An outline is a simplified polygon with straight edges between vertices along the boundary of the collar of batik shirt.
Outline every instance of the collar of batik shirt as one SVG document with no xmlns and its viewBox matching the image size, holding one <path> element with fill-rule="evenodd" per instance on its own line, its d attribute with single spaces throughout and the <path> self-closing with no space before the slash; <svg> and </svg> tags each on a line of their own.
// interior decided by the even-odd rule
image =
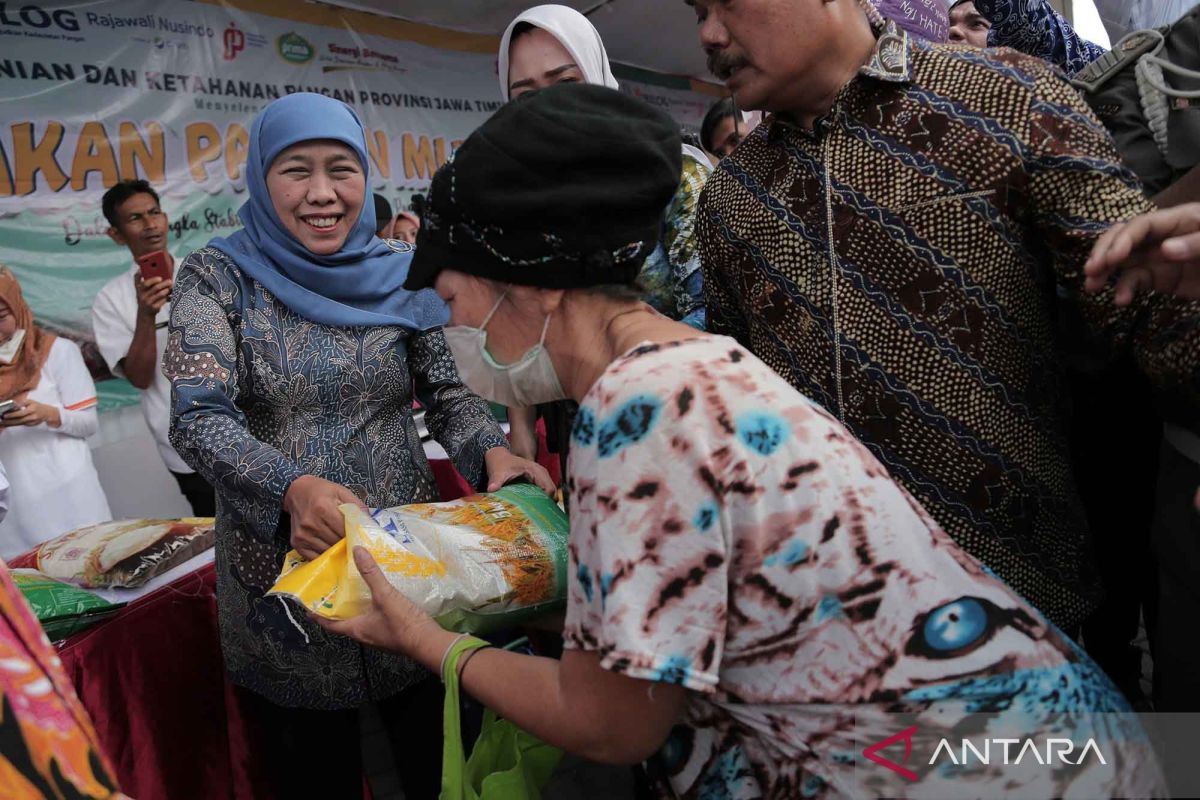
<svg viewBox="0 0 1200 800">
<path fill-rule="evenodd" d="M 876 44 L 869 59 L 860 69 L 858 75 L 886 82 L 901 83 L 910 81 L 912 76 L 911 65 L 911 55 L 912 41 L 908 33 L 894 22 L 883 17 L 869 0 L 858 0 L 876 35 Z M 797 127 L 794 123 L 778 114 L 769 114 L 765 121 L 768 138 L 773 140 L 777 135 Z M 853 81 L 837 93 L 836 106 Z M 818 119 L 817 128 L 828 120 L 826 116 Z"/>
</svg>

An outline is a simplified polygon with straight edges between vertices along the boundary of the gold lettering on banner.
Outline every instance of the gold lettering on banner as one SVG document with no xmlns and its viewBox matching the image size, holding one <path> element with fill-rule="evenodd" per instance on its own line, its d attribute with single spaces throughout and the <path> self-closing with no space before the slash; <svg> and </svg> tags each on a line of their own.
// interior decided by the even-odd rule
<svg viewBox="0 0 1200 800">
<path fill-rule="evenodd" d="M 372 135 L 367 137 L 367 145 L 370 159 L 379 177 L 390 179 L 390 167 L 389 144 L 386 132 L 382 130 L 375 130 Z"/>
<path fill-rule="evenodd" d="M 164 131 L 162 125 L 155 121 L 148 122 L 145 127 L 149 135 L 149 141 L 143 139 L 138 126 L 132 122 L 120 122 L 118 144 L 120 175 L 122 180 L 133 180 L 141 176 L 153 184 L 162 184 L 165 179 L 166 148 Z"/>
<path fill-rule="evenodd" d="M 0 145 L 0 197 L 7 197 L 13 195 L 13 183 L 7 157 L 1 142 Z"/>
<path fill-rule="evenodd" d="M 43 138 L 34 145 L 34 124 L 30 122 L 17 123 L 12 126 L 14 172 L 14 192 L 17 196 L 30 194 L 35 190 L 37 172 L 42 173 L 51 191 L 58 192 L 68 183 L 68 177 L 62 170 L 56 159 L 56 152 L 62 141 L 65 128 L 60 122 L 46 122 Z"/>
<path fill-rule="evenodd" d="M 442 164 L 437 158 L 430 137 L 424 136 L 414 140 L 412 133 L 406 133 L 401 141 L 404 154 L 404 178 L 411 180 L 415 178 L 422 180 L 430 179 Z"/>
<path fill-rule="evenodd" d="M 72 163 L 70 184 L 73 191 L 82 191 L 86 189 L 88 175 L 93 172 L 100 173 L 102 185 L 106 188 L 115 185 L 118 179 L 117 161 L 107 131 L 100 121 L 90 121 L 83 125 L 79 134 Z"/>
<path fill-rule="evenodd" d="M 187 152 L 187 159 L 192 179 L 197 183 L 205 183 L 208 178 L 208 172 L 205 165 L 214 161 L 221 157 L 222 151 L 220 135 L 217 129 L 213 124 L 206 122 L 196 122 L 186 125 L 185 134 Z"/>
<path fill-rule="evenodd" d="M 249 143 L 249 134 L 243 125 L 235 122 L 230 124 L 227 129 L 224 149 L 226 174 L 230 181 L 235 181 L 239 179 L 247 159 L 247 154 Z"/>
</svg>

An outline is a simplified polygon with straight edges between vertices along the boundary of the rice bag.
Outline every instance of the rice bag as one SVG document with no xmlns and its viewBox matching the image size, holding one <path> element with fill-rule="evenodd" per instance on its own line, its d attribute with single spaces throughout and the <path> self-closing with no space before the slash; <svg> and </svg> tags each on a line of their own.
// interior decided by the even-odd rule
<svg viewBox="0 0 1200 800">
<path fill-rule="evenodd" d="M 37 568 L 49 576 L 89 588 L 138 588 L 156 576 L 212 547 L 215 542 L 214 520 L 210 518 L 186 518 L 177 520 L 149 519 L 114 521 L 79 528 L 43 543 L 37 550 Z"/>
<path fill-rule="evenodd" d="M 372 598 L 350 555 L 354 546 L 366 546 L 391 584 L 448 629 L 479 634 L 516 624 L 561 607 L 565 601 L 568 523 L 564 510 L 535 486 L 519 483 L 494 492 L 447 502 L 365 511 L 353 505 L 342 505 L 346 537 L 310 562 L 294 551 L 288 554 L 277 582 L 268 594 L 291 598 L 312 612 L 331 619 L 350 619 L 368 609 Z"/>
<path fill-rule="evenodd" d="M 51 641 L 64 639 L 114 615 L 124 604 L 111 603 L 91 593 L 67 583 L 52 578 L 32 569 L 12 569 L 10 573 L 14 583 L 21 592 Z"/>
</svg>

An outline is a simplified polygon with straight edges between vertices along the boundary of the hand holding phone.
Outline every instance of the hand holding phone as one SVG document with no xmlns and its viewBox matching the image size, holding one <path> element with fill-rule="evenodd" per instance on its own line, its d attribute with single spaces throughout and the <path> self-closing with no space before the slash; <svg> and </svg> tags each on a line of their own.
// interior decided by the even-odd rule
<svg viewBox="0 0 1200 800">
<path fill-rule="evenodd" d="M 154 277 L 168 282 L 171 278 L 171 264 L 166 251 L 156 251 L 137 258 L 137 262 L 144 282 Z"/>
<path fill-rule="evenodd" d="M 170 276 L 171 269 L 169 260 L 165 251 L 157 251 L 138 258 L 140 278 L 136 283 L 138 314 L 152 320 L 168 301 L 173 283 Z"/>
<path fill-rule="evenodd" d="M 0 401 L 0 417 L 1 417 L 17 409 L 16 400 L 8 400 Z"/>
</svg>

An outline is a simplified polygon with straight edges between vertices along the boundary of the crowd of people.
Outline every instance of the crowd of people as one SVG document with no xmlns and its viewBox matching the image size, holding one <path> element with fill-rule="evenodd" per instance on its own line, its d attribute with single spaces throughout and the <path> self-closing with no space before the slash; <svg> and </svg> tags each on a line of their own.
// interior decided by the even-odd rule
<svg viewBox="0 0 1200 800">
<path fill-rule="evenodd" d="M 689 0 L 710 70 L 730 91 L 704 117 L 696 149 L 667 115 L 618 89 L 601 36 L 582 13 L 554 4 L 528 9 L 507 27 L 498 54 L 502 107 L 439 169 L 415 214 L 372 194 L 365 130 L 353 109 L 323 95 L 297 93 L 268 104 L 251 127 L 242 229 L 191 253 L 165 254 L 166 277 L 145 277 L 138 260 L 167 250 L 167 219 L 152 185 L 121 182 L 102 201 L 112 238 L 135 262 L 98 294 L 93 311 L 96 341 L 109 368 L 135 385 L 164 463 L 198 516 L 216 516 L 219 628 L 226 665 L 246 707 L 274 733 L 262 757 L 283 796 L 353 797 L 361 790 L 360 708 L 378 704 L 407 797 L 436 797 L 440 785 L 441 664 L 459 641 L 393 588 L 364 550 L 352 554 L 375 599 L 367 614 L 342 623 L 294 615 L 268 592 L 289 548 L 314 558 L 344 537 L 339 504 L 386 507 L 438 499 L 412 410 L 419 400 L 428 430 L 480 492 L 520 479 L 557 491 L 539 459 L 538 418 L 564 464 L 563 496 L 572 530 L 562 655 L 526 656 L 476 643 L 461 685 L 481 703 L 552 745 L 599 763 L 640 764 L 639 781 L 664 797 L 803 797 L 862 794 L 854 756 L 899 712 L 948 734 L 972 712 L 1009 731 L 1141 710 L 1195 711 L 1200 704 L 1200 645 L 1191 631 L 1200 607 L 1200 440 L 1194 418 L 1200 350 L 1200 201 L 1189 162 L 1130 147 L 1129 115 L 1097 118 L 1093 96 L 1132 62 L 1083 39 L 1044 0 L 948 2 L 949 44 L 921 40 L 861 0 Z M 110 514 L 85 441 L 97 429 L 96 392 L 77 346 L 38 328 L 11 272 L 0 269 L 0 400 L 14 400 L 0 434 L 0 556 Z M 1164 780 L 1138 729 L 1092 723 L 1118 758 L 1023 787 L 1031 795 L 1159 796 Z M 317 738 L 326 744 L 323 770 L 295 771 L 294 757 Z M 999 769 L 976 778 L 972 793 L 1002 793 L 1012 778 Z M 1148 697 L 1135 637 L 1147 631 L 1155 665 Z M 928 787 L 958 774 L 918 766 Z M 510 441 L 486 401 L 508 407 Z"/>
</svg>

